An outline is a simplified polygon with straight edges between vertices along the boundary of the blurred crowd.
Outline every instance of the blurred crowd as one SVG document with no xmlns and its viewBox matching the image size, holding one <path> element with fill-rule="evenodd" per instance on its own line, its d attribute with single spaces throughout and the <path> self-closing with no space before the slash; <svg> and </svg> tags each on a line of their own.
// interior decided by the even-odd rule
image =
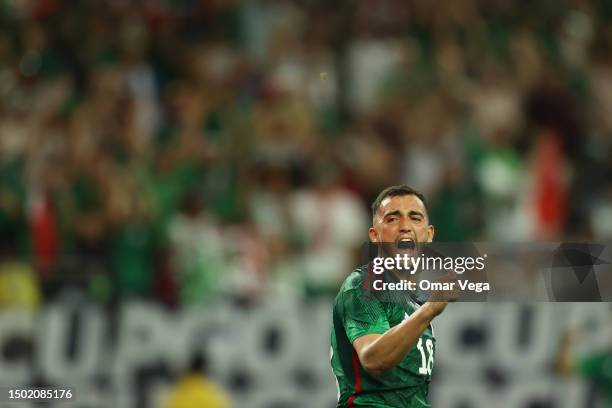
<svg viewBox="0 0 612 408">
<path fill-rule="evenodd" d="M 104 0 L 0 0 L 0 305 L 36 307 L 68 286 L 80 287 L 102 305 L 127 297 L 155 298 L 171 306 L 202 303 L 223 294 L 249 302 L 271 294 L 315 295 L 332 292 L 355 264 L 370 222 L 369 203 L 387 185 L 406 183 L 424 192 L 439 241 L 609 240 L 612 233 L 612 2 L 603 0 L 521 1 L 490 0 L 432 1 L 357 0 L 328 2 L 321 0 Z"/>
</svg>

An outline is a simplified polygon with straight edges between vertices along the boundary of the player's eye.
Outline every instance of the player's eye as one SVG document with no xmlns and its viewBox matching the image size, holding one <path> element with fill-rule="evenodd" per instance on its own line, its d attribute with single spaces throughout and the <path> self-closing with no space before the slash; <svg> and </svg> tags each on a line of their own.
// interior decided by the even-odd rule
<svg viewBox="0 0 612 408">
<path fill-rule="evenodd" d="M 388 217 L 387 218 L 387 222 L 392 223 L 390 222 L 395 222 L 400 218 L 396 216 L 390 216 Z"/>
<path fill-rule="evenodd" d="M 415 216 L 411 217 L 414 222 L 419 222 L 423 219 L 419 216 Z"/>
</svg>

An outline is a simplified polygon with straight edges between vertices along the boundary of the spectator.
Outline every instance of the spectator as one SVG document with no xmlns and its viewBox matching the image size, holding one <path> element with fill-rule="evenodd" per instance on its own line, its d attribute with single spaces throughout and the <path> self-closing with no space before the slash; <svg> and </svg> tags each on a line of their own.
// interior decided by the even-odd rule
<svg viewBox="0 0 612 408">
<path fill-rule="evenodd" d="M 202 356 L 198 355 L 193 358 L 187 371 L 179 380 L 172 391 L 169 399 L 164 408 L 190 408 L 195 407 L 218 408 L 228 408 L 231 406 L 229 398 L 223 390 L 206 378 L 205 373 L 205 362 Z"/>
</svg>

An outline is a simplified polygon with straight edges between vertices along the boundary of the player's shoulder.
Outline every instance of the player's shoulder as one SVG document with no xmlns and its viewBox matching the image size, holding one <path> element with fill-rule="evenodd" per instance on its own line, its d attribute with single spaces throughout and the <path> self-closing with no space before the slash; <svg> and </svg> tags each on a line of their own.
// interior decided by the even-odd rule
<svg viewBox="0 0 612 408">
<path fill-rule="evenodd" d="M 363 265 L 355 269 L 349 274 L 340 287 L 339 294 L 354 290 L 360 290 L 363 286 L 364 278 L 367 273 L 367 266 Z"/>
<path fill-rule="evenodd" d="M 377 313 L 384 313 L 384 307 L 381 302 L 377 297 L 375 293 L 368 289 L 369 282 L 371 278 L 368 266 L 364 265 L 352 271 L 347 277 L 343 283 L 334 301 L 333 307 L 334 319 L 337 317 L 341 319 L 352 318 L 359 316 L 363 319 L 370 318 Z"/>
<path fill-rule="evenodd" d="M 335 299 L 334 304 L 336 305 L 339 303 L 346 302 L 363 295 L 364 282 L 367 278 L 367 265 L 363 265 L 353 270 L 346 278 L 342 284 Z"/>
</svg>

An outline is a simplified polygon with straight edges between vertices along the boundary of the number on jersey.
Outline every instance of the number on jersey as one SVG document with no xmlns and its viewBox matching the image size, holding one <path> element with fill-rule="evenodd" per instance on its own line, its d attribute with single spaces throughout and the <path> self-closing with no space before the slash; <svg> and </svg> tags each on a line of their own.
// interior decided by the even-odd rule
<svg viewBox="0 0 612 408">
<path fill-rule="evenodd" d="M 421 365 L 419 368 L 419 374 L 426 375 L 431 375 L 433 367 L 433 360 L 434 350 L 432 338 L 425 341 L 425 349 L 423 346 L 423 339 L 419 338 L 417 345 L 417 349 L 421 352 Z"/>
</svg>

